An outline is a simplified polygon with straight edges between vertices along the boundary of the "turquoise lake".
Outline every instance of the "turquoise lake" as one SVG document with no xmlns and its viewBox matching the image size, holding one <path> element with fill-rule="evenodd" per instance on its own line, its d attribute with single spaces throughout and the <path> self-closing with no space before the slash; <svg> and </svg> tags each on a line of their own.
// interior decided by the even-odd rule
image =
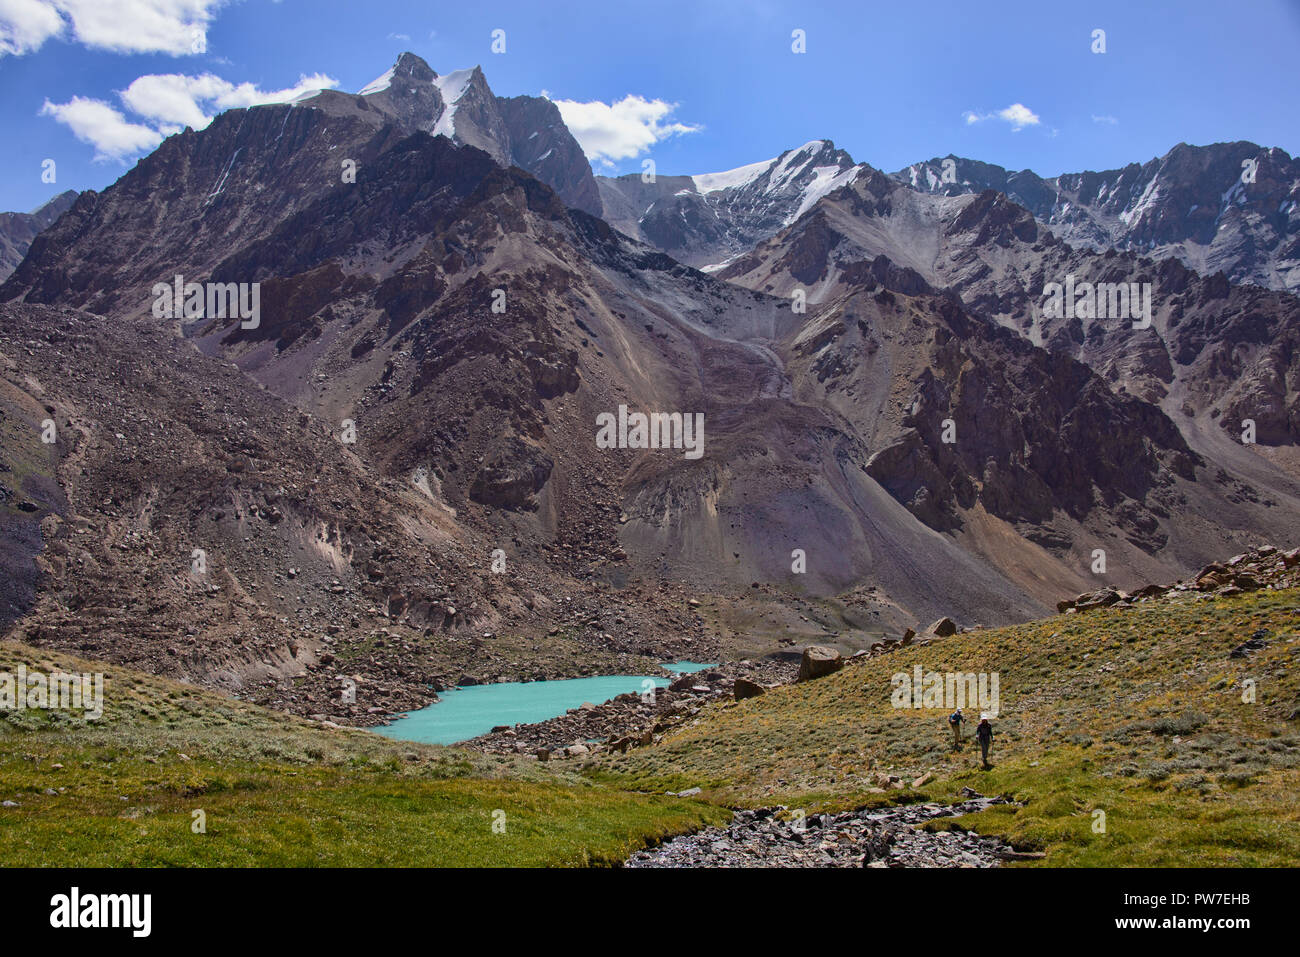
<svg viewBox="0 0 1300 957">
<path fill-rule="evenodd" d="M 649 681 L 656 687 L 666 687 L 671 680 L 663 676 L 613 675 L 549 681 L 497 683 L 450 689 L 439 694 L 440 700 L 418 711 L 408 712 L 389 725 L 373 728 L 375 732 L 395 739 L 438 744 L 453 744 L 488 732 L 495 726 L 540 722 L 560 715 L 586 702 L 599 704 L 625 693 L 640 693 L 647 689 L 644 682 Z M 708 663 L 676 662 L 662 667 L 677 673 L 689 673 L 714 667 Z"/>
</svg>

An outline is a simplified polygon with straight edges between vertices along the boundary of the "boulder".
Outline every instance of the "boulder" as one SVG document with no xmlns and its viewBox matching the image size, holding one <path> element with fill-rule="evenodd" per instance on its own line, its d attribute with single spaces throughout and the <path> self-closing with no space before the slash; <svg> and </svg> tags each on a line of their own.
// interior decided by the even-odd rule
<svg viewBox="0 0 1300 957">
<path fill-rule="evenodd" d="M 910 645 L 917 635 L 914 629 L 909 628 L 904 631 L 901 641 L 901 645 Z"/>
<path fill-rule="evenodd" d="M 953 635 L 957 632 L 957 626 L 950 618 L 944 617 L 934 622 L 926 629 L 927 633 L 939 637 L 945 637 Z"/>
<path fill-rule="evenodd" d="M 1107 607 L 1120 601 L 1124 596 L 1114 588 L 1106 587 L 1094 592 L 1081 595 L 1074 602 L 1075 611 L 1084 611 L 1096 608 Z"/>
<path fill-rule="evenodd" d="M 1131 595 L 1130 597 L 1136 599 L 1150 598 L 1159 597 L 1165 594 L 1170 590 L 1170 586 L 1155 584 L 1148 584 Z"/>
<path fill-rule="evenodd" d="M 808 681 L 834 673 L 843 667 L 843 659 L 840 653 L 834 649 L 823 646 L 809 646 L 803 650 L 797 681 Z"/>
<path fill-rule="evenodd" d="M 749 679 L 742 677 L 737 677 L 734 682 L 733 688 L 735 700 L 739 701 L 758 696 L 763 694 L 766 689 L 761 685 Z"/>
</svg>

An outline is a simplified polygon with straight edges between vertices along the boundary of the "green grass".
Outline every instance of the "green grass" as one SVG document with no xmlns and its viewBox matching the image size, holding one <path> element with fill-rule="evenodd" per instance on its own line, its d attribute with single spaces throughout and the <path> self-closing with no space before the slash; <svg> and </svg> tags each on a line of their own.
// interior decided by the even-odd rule
<svg viewBox="0 0 1300 957">
<path fill-rule="evenodd" d="M 953 637 L 856 663 L 823 680 L 780 688 L 748 701 L 713 704 L 658 745 L 600 758 L 583 767 L 394 741 L 365 732 L 330 728 L 154 677 L 80 661 L 12 642 L 0 643 L 0 668 L 108 672 L 105 716 L 98 722 L 51 711 L 0 712 L 0 798 L 20 805 L 0 809 L 0 865 L 574 865 L 612 863 L 645 844 L 727 819 L 726 805 L 785 805 L 813 810 L 924 800 L 953 801 L 964 786 L 1020 802 L 930 827 L 970 827 L 1046 853 L 1044 864 L 1063 866 L 1294 866 L 1300 859 L 1300 725 L 1289 717 L 1300 704 L 1300 592 L 1289 591 L 1111 609 Z M 974 748 L 951 752 L 943 710 L 893 709 L 891 676 L 919 664 L 927 671 L 998 672 L 1001 696 L 992 770 L 980 770 Z M 1241 660 L 1227 653 L 1262 629 L 1267 648 Z M 662 794 L 702 786 L 705 800 L 689 801 Z M 1256 701 L 1242 701 L 1243 680 L 1256 682 Z M 197 810 L 205 812 L 206 834 L 191 829 Z M 882 788 L 880 776 L 893 774 L 906 786 Z M 504 834 L 493 829 L 496 811 L 504 812 Z M 933 778 L 916 789 L 909 782 L 927 772 Z"/>
<path fill-rule="evenodd" d="M 613 863 L 651 842 L 727 819 L 727 811 L 703 802 L 621 792 L 594 784 L 571 772 L 532 761 L 394 741 L 367 732 L 324 727 L 173 683 L 8 642 L 0 645 L 0 671 L 14 671 L 19 660 L 41 671 L 109 671 L 104 716 L 99 722 L 52 711 L 0 712 L 0 798 L 19 805 L 0 809 L 0 864 L 8 866 L 553 866 Z M 204 831 L 196 834 L 196 810 L 203 813 Z"/>
<path fill-rule="evenodd" d="M 740 805 L 785 804 L 813 809 L 920 800 L 953 800 L 963 786 L 1014 796 L 1024 807 L 998 808 L 964 820 L 961 825 L 1005 835 L 1021 848 L 1045 850 L 1048 865 L 1293 865 L 1300 860 L 1300 724 L 1287 718 L 1300 704 L 1300 593 L 1290 591 L 1112 609 L 958 636 L 851 665 L 824 680 L 777 689 L 757 699 L 708 706 L 701 719 L 667 737 L 660 745 L 603 759 L 590 777 L 600 783 L 644 790 L 664 790 L 699 785 L 712 800 Z M 974 746 L 952 752 L 945 722 L 947 710 L 893 709 L 890 676 L 918 665 L 939 672 L 998 672 L 1001 702 L 991 770 L 981 770 Z M 1241 660 L 1227 654 L 1261 628 L 1268 632 L 1268 648 Z M 935 777 L 921 788 L 881 789 L 878 775 L 891 773 L 907 783 L 928 771 Z M 1256 681 L 1256 701 L 1242 702 L 1242 681 Z M 1096 810 L 1105 812 L 1105 832 L 1093 831 Z"/>
</svg>

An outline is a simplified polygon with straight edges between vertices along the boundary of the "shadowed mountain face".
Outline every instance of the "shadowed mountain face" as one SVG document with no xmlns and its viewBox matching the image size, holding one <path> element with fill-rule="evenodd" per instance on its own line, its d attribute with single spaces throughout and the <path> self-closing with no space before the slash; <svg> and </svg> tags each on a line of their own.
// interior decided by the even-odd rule
<svg viewBox="0 0 1300 957">
<path fill-rule="evenodd" d="M 952 196 L 996 190 L 1023 206 L 1056 236 L 1075 246 L 1129 250 L 1161 259 L 1172 258 L 1207 276 L 1222 271 L 1230 281 L 1300 293 L 1300 165 L 1283 150 L 1238 141 L 1201 147 L 1179 144 L 1162 157 L 1111 171 L 1074 173 L 1044 180 L 1030 171 L 1010 172 L 998 166 L 951 156 L 917 164 L 893 174 L 893 178 L 927 194 Z"/>
<path fill-rule="evenodd" d="M 72 205 L 78 194 L 74 189 L 59 194 L 31 213 L 0 213 L 0 281 L 8 277 L 24 256 L 35 236 L 50 225 Z"/>
</svg>

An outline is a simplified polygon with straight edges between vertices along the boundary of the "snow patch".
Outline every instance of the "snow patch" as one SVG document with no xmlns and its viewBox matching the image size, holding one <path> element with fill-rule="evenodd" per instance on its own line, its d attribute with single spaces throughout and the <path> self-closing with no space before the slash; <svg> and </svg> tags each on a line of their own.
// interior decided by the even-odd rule
<svg viewBox="0 0 1300 957">
<path fill-rule="evenodd" d="M 445 105 L 443 112 L 432 131 L 433 135 L 444 135 L 451 139 L 455 137 L 454 118 L 457 103 L 469 86 L 473 73 L 471 68 L 436 77 L 433 82 L 439 90 Z"/>
<path fill-rule="evenodd" d="M 381 92 L 389 88 L 395 75 L 395 66 L 362 88 L 358 94 L 363 96 Z"/>
<path fill-rule="evenodd" d="M 705 194 L 731 188 L 740 188 L 754 181 L 776 162 L 774 158 L 766 161 L 751 164 L 727 171 L 693 176 L 691 178 L 698 192 Z"/>
<path fill-rule="evenodd" d="M 814 179 L 804 189 L 799 207 L 792 215 L 785 220 L 786 225 L 793 223 L 825 195 L 854 181 L 860 170 L 857 166 L 842 171 L 836 166 L 824 166 L 814 168 Z"/>
<path fill-rule="evenodd" d="M 1126 226 L 1130 226 L 1141 219 L 1145 212 L 1153 206 L 1159 195 L 1158 177 L 1153 177 L 1144 190 L 1138 201 L 1131 209 L 1120 212 L 1118 217 Z"/>
</svg>

